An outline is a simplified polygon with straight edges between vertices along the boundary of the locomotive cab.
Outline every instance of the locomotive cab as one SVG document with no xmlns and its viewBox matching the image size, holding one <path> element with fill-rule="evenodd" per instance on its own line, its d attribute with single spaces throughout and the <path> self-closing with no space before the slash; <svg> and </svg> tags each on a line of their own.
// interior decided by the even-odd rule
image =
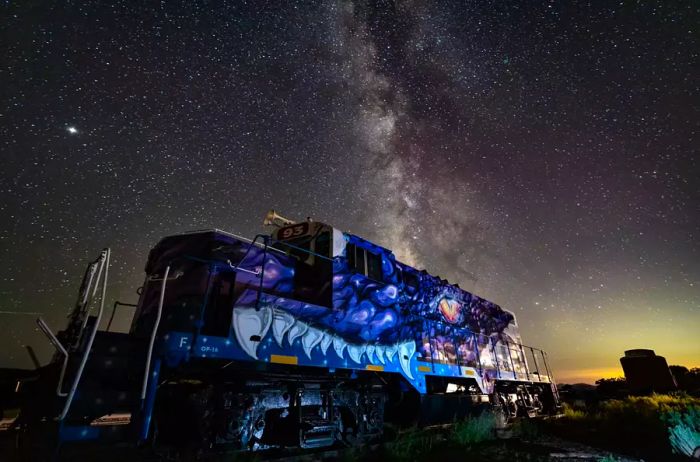
<svg viewBox="0 0 700 462">
<path fill-rule="evenodd" d="M 287 224 L 275 230 L 272 234 L 272 248 L 276 249 L 295 259 L 294 284 L 296 299 L 320 306 L 331 307 L 332 295 L 333 258 L 342 254 L 345 247 L 345 238 L 343 233 L 324 223 L 308 220 L 303 222 Z"/>
</svg>

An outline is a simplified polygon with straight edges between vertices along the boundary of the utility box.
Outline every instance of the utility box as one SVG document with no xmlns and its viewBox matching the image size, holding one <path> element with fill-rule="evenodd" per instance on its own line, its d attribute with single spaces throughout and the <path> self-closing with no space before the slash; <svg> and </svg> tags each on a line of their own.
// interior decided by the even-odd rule
<svg viewBox="0 0 700 462">
<path fill-rule="evenodd" d="M 677 389 L 677 385 L 669 369 L 666 359 L 661 356 L 657 356 L 653 350 L 645 349 L 635 349 L 625 351 L 625 356 L 619 359 L 621 363 L 629 389 L 631 394 L 646 394 L 654 392 L 665 392 L 672 391 Z"/>
</svg>

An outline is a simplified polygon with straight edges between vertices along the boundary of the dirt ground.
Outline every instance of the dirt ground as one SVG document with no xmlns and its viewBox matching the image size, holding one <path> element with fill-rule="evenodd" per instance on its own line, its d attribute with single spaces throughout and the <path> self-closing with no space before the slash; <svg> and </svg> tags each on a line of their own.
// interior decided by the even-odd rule
<svg viewBox="0 0 700 462">
<path fill-rule="evenodd" d="M 643 460 L 628 457 L 545 434 L 531 439 L 524 439 L 507 433 L 501 434 L 498 439 L 468 448 L 454 448 L 437 444 L 434 449 L 407 460 L 438 462 L 471 460 L 476 461 L 482 460 L 492 462 L 545 462 L 549 461 L 564 462 L 639 462 Z M 272 460 L 313 461 L 341 461 L 364 460 L 388 462 L 397 459 L 380 444 L 367 451 L 332 450 L 308 454 L 259 454 L 250 458 L 223 454 L 205 457 L 200 460 L 212 462 L 240 460 L 254 460 L 259 461 Z M 111 462 L 121 461 L 136 462 L 159 462 L 173 459 L 157 454 L 147 448 L 138 450 L 125 446 L 86 447 L 67 447 L 62 450 L 57 460 L 64 461 L 88 461 Z M 9 433 L 3 432 L 0 442 L 0 460 L 6 462 L 17 462 L 21 461 L 15 449 L 15 438 Z"/>
</svg>

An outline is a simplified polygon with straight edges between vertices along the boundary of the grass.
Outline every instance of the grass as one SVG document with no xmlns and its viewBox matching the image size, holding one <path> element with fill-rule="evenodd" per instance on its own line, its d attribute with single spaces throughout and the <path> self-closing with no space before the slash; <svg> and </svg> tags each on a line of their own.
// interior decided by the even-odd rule
<svg viewBox="0 0 700 462">
<path fill-rule="evenodd" d="M 533 441 L 538 439 L 541 435 L 541 431 L 540 426 L 536 423 L 529 419 L 522 419 L 512 424 L 513 428 L 513 433 L 521 439 L 525 441 Z"/>
<path fill-rule="evenodd" d="M 601 402 L 596 406 L 589 409 L 579 409 L 566 406 L 562 417 L 551 424 L 554 430 L 562 436 L 572 438 L 626 452 L 639 457 L 649 456 L 656 458 L 670 457 L 672 453 L 688 455 L 689 448 L 700 441 L 700 399 L 681 394 L 657 395 L 613 399 Z"/>
<path fill-rule="evenodd" d="M 565 403 L 564 402 L 563 409 L 563 418 L 569 420 L 575 421 L 585 419 L 587 415 L 585 411 L 580 409 L 575 408 Z"/>
<path fill-rule="evenodd" d="M 386 448 L 389 458 L 396 461 L 402 461 L 415 460 L 424 456 L 430 453 L 435 445 L 435 435 L 423 431 L 415 427 L 406 432 L 399 434 L 396 439 L 386 445 Z"/>
<path fill-rule="evenodd" d="M 430 454 L 444 450 L 457 448 L 467 450 L 488 441 L 495 439 L 495 432 L 497 421 L 495 416 L 490 412 L 484 412 L 479 415 L 469 417 L 454 424 L 447 433 L 432 432 L 414 427 L 408 431 L 398 434 L 395 439 L 385 446 L 387 459 L 397 461 L 410 461 L 426 459 Z"/>
<path fill-rule="evenodd" d="M 479 416 L 468 418 L 460 422 L 455 423 L 451 430 L 450 440 L 455 444 L 459 446 L 469 446 L 491 440 L 495 438 L 496 418 L 491 412 L 482 412 Z"/>
</svg>

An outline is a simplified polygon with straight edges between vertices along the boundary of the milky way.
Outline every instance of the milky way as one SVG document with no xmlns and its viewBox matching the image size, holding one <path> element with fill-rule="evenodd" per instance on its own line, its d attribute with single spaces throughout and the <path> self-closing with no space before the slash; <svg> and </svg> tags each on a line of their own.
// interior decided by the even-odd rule
<svg viewBox="0 0 700 462">
<path fill-rule="evenodd" d="M 227 5 L 204 2 L 170 2 L 144 6 L 141 2 L 6 4 L 0 7 L 2 58 L 0 72 L 0 261 L 0 332 L 5 339 L 0 365 L 29 366 L 22 344 L 31 343 L 45 359 L 52 350 L 32 325 L 39 312 L 55 330 L 62 326 L 74 300 L 84 264 L 103 246 L 111 246 L 115 257 L 110 299 L 134 302 L 148 251 L 162 235 L 215 226 L 248 236 L 261 231 L 261 217 L 271 207 L 292 218 L 314 217 L 393 249 L 401 260 L 425 269 L 516 312 L 525 342 L 547 349 L 560 378 L 585 381 L 611 372 L 624 348 L 650 347 L 677 363 L 700 366 L 700 183 L 699 152 L 700 108 L 700 11 L 697 5 L 662 2 L 482 2 L 237 2 Z M 122 330 L 129 324 L 126 310 L 116 322 Z"/>
</svg>

